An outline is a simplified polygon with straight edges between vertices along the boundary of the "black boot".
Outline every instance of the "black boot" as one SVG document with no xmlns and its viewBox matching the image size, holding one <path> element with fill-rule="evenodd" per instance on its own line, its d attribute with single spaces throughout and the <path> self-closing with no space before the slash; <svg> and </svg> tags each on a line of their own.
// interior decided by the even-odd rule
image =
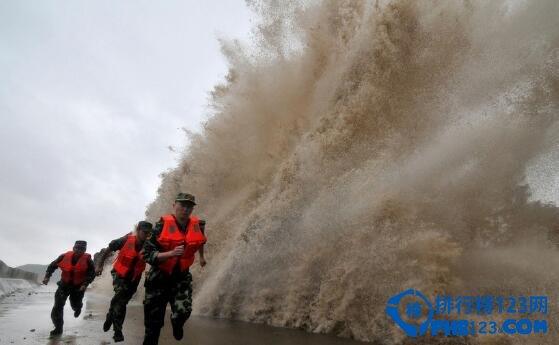
<svg viewBox="0 0 559 345">
<path fill-rule="evenodd" d="M 63 333 L 63 329 L 62 326 L 56 326 L 51 332 L 50 330 L 50 335 L 51 337 L 55 337 L 61 335 Z"/>
<path fill-rule="evenodd" d="M 106 332 L 110 329 L 113 323 L 113 319 L 111 314 L 109 312 L 106 317 L 106 319 L 103 325 L 103 331 Z"/>
<path fill-rule="evenodd" d="M 158 345 L 159 334 L 158 333 L 156 334 L 145 335 L 143 343 L 143 345 Z"/>
<path fill-rule="evenodd" d="M 173 319 L 171 319 L 171 322 L 173 331 L 173 335 L 176 340 L 181 340 L 183 337 L 183 325 L 179 320 Z"/>
<path fill-rule="evenodd" d="M 120 342 L 124 341 L 124 337 L 122 332 L 118 330 L 117 329 L 114 333 L 114 334 L 113 338 L 115 342 Z"/>
</svg>

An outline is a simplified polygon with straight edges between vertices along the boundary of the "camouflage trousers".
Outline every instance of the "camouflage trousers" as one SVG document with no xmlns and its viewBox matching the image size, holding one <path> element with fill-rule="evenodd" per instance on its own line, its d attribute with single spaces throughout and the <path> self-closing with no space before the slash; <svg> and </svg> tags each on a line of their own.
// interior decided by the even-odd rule
<svg viewBox="0 0 559 345">
<path fill-rule="evenodd" d="M 107 319 L 112 319 L 113 323 L 113 331 L 122 331 L 122 327 L 126 314 L 127 304 L 133 296 L 137 289 L 140 280 L 131 281 L 122 279 L 116 272 L 112 272 L 113 278 L 113 288 L 115 293 L 112 299 L 111 299 L 109 311 L 107 315 Z"/>
<path fill-rule="evenodd" d="M 192 309 L 192 274 L 187 270 L 184 272 L 176 273 L 170 276 L 156 268 L 152 268 L 146 277 L 145 286 L 144 312 L 145 332 L 144 345 L 157 345 L 161 328 L 163 327 L 167 302 L 171 307 L 171 322 L 178 326 L 182 327 L 186 321 L 190 316 Z"/>
<path fill-rule="evenodd" d="M 66 301 L 69 296 L 71 308 L 75 311 L 81 310 L 83 304 L 82 302 L 84 295 L 84 291 L 79 291 L 79 286 L 67 285 L 62 282 L 58 282 L 58 287 L 55 293 L 54 298 L 54 305 L 51 312 L 51 319 L 53 323 L 56 328 L 62 328 L 64 322 L 63 320 L 64 308 Z"/>
</svg>

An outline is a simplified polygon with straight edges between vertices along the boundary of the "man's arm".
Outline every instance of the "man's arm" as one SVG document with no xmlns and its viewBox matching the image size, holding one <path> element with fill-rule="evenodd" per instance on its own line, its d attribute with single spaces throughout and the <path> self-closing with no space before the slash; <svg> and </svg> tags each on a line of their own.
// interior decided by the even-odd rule
<svg viewBox="0 0 559 345">
<path fill-rule="evenodd" d="M 53 273 L 58 267 L 58 263 L 63 259 L 64 255 L 65 254 L 61 254 L 60 256 L 48 265 L 44 278 L 42 282 L 45 285 L 47 285 Z"/>
<path fill-rule="evenodd" d="M 111 253 L 120 250 L 124 245 L 127 240 L 127 235 L 126 235 L 122 237 L 114 240 L 109 243 L 108 247 L 101 250 L 99 258 L 95 266 L 95 274 L 97 275 L 101 275 L 103 270 L 105 260 Z"/>
<path fill-rule="evenodd" d="M 91 257 L 88 259 L 87 266 L 88 264 L 87 278 L 85 282 L 81 285 L 80 290 L 85 291 L 88 285 L 92 283 L 95 277 L 95 266 Z"/>
<path fill-rule="evenodd" d="M 151 265 L 155 265 L 159 262 L 163 261 L 171 257 L 176 256 L 181 256 L 184 252 L 184 246 L 179 246 L 170 251 L 164 252 L 160 252 L 161 248 L 159 242 L 158 244 L 157 238 L 160 234 L 162 230 L 163 226 L 163 222 L 158 222 L 155 226 L 151 233 L 150 237 L 145 241 L 142 256 L 145 262 Z"/>
<path fill-rule="evenodd" d="M 199 250 L 199 256 L 200 264 L 203 268 L 207 263 L 204 256 L 204 246 L 203 244 Z M 200 228 L 201 232 L 205 235 L 205 229 L 206 221 L 204 220 L 200 220 Z"/>
<path fill-rule="evenodd" d="M 158 222 L 153 229 L 149 237 L 145 240 L 143 249 L 142 253 L 142 257 L 147 264 L 153 265 L 157 263 L 157 256 L 160 250 L 160 246 L 157 240 L 157 238 L 161 232 L 163 226 L 162 222 Z"/>
</svg>

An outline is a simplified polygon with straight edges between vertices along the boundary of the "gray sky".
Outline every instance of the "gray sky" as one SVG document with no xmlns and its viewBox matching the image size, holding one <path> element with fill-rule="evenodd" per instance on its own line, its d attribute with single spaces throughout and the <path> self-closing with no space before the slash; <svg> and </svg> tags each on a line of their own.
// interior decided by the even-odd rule
<svg viewBox="0 0 559 345">
<path fill-rule="evenodd" d="M 242 0 L 142 1 L 29 1 L 12 0 L 0 2 L 0 158 L 2 164 L 0 171 L 0 259 L 13 266 L 29 263 L 47 263 L 71 247 L 75 239 L 88 239 L 90 252 L 97 251 L 112 239 L 122 235 L 144 216 L 145 206 L 155 198 L 160 173 L 175 166 L 178 156 L 166 147 L 183 147 L 186 143 L 181 127 L 196 131 L 207 113 L 207 92 L 226 75 L 227 65 L 219 50 L 217 37 L 248 39 L 251 25 L 251 14 Z"/>
</svg>

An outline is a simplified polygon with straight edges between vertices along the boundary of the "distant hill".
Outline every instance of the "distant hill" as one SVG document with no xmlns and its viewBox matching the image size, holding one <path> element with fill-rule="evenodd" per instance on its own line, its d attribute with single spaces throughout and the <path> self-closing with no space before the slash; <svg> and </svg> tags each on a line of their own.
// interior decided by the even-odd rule
<svg viewBox="0 0 559 345">
<path fill-rule="evenodd" d="M 28 264 L 16 267 L 18 269 L 37 274 L 38 279 L 40 282 L 43 278 L 45 274 L 48 265 L 34 264 Z M 51 282 L 55 282 L 59 280 L 60 278 L 60 270 L 57 269 L 53 274 L 51 278 Z"/>
<path fill-rule="evenodd" d="M 24 279 L 33 282 L 38 282 L 38 277 L 37 273 L 27 271 L 20 269 L 7 266 L 4 262 L 0 260 L 0 278 L 15 278 Z"/>
</svg>

